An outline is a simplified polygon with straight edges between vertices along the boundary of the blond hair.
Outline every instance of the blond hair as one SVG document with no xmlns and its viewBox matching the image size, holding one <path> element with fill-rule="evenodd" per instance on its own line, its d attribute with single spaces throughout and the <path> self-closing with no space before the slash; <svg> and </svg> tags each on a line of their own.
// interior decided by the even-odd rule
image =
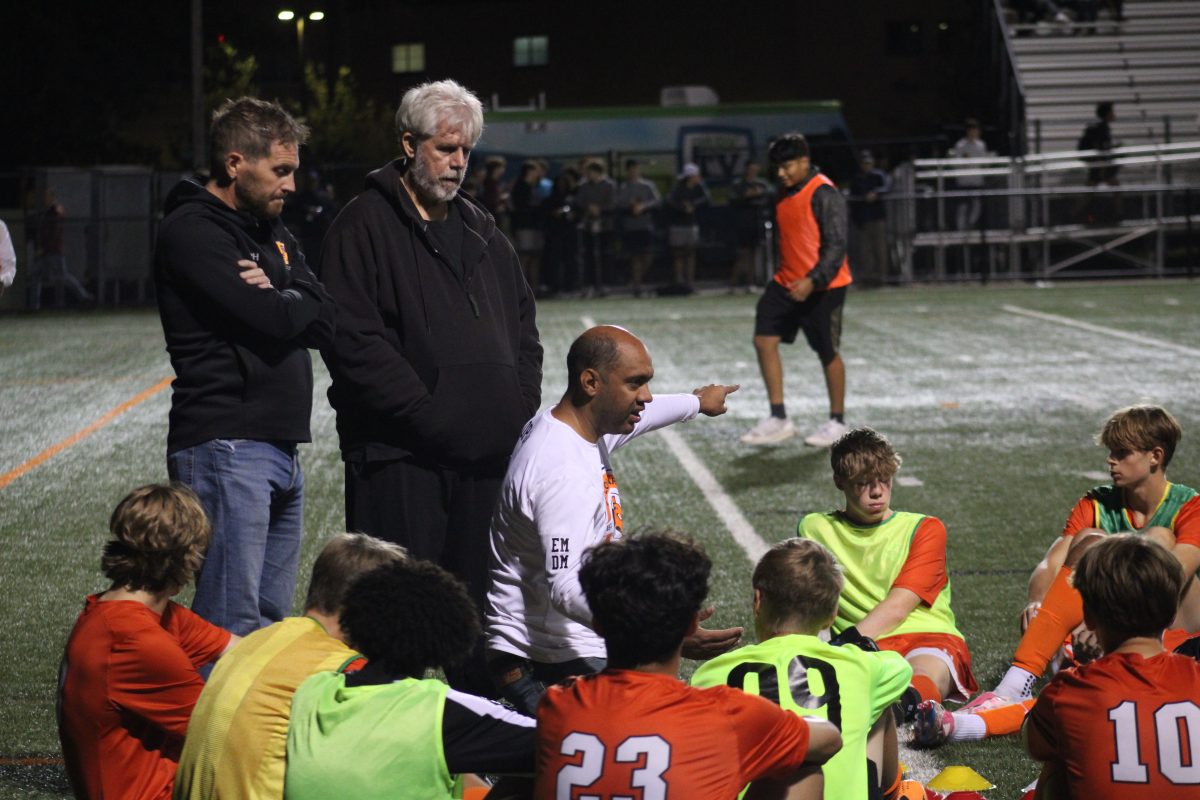
<svg viewBox="0 0 1200 800">
<path fill-rule="evenodd" d="M 1114 452 L 1131 451 L 1149 451 L 1157 447 L 1163 448 L 1162 469 L 1166 469 L 1182 436 L 1181 427 L 1171 414 L 1159 406 L 1147 404 L 1136 404 L 1119 409 L 1109 417 L 1097 439 L 1098 443 Z"/>
<path fill-rule="evenodd" d="M 174 483 L 146 485 L 135 489 L 119 502 L 110 518 L 109 528 L 113 537 L 104 547 L 100 565 L 104 573 L 117 587 L 155 592 L 181 589 L 190 582 L 201 564 L 210 539 L 210 524 L 198 496 L 184 484 Z"/>
<path fill-rule="evenodd" d="M 407 559 L 407 550 L 398 544 L 378 539 L 363 533 L 337 533 L 324 545 L 314 564 L 305 602 L 305 609 L 332 615 L 338 614 L 343 607 L 346 591 L 357 578 L 378 567 Z"/>
<path fill-rule="evenodd" d="M 799 626 L 803 632 L 816 633 L 836 612 L 844 581 L 842 568 L 833 555 L 823 544 L 807 539 L 795 537 L 778 542 L 760 559 L 753 572 L 752 585 L 760 594 L 759 620 L 767 627 L 778 630 L 790 625 Z"/>
</svg>

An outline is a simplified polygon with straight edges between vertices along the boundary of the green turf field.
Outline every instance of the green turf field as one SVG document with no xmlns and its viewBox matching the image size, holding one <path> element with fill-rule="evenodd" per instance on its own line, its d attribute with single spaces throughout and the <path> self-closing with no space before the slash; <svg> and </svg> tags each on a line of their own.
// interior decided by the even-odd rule
<svg viewBox="0 0 1200 800">
<path fill-rule="evenodd" d="M 1087 285 L 895 289 L 849 295 L 842 344 L 848 366 L 848 423 L 872 425 L 891 436 L 905 459 L 893 506 L 937 515 L 947 523 L 955 612 L 971 646 L 980 683 L 989 686 L 1000 676 L 1016 641 L 1027 576 L 1082 491 L 1105 478 L 1104 454 L 1092 438 L 1110 409 L 1143 399 L 1169 407 L 1186 432 L 1169 474 L 1177 482 L 1200 486 L 1200 380 L 1192 373 L 1200 354 L 1200 283 L 1158 282 Z M 767 408 L 750 341 L 755 297 L 719 295 L 673 300 L 548 301 L 538 308 L 546 356 L 544 403 L 553 403 L 564 388 L 566 346 L 590 321 L 623 324 L 644 338 L 655 361 L 654 391 L 686 391 L 708 382 L 742 383 L 725 417 L 681 425 L 675 438 L 656 433 L 635 442 L 615 456 L 628 527 L 669 526 L 691 532 L 705 543 L 716 564 L 712 591 L 720 625 L 748 622 L 750 560 L 731 532 L 770 543 L 790 535 L 803 512 L 830 509 L 837 501 L 825 452 L 803 447 L 798 438 L 770 450 L 743 446 L 737 439 Z M 66 636 L 86 594 L 104 588 L 97 561 L 112 506 L 134 485 L 163 479 L 168 391 L 159 391 L 0 488 L 0 618 L 8 624 L 0 651 L 0 797 L 59 797 L 69 792 L 58 758 L 53 705 L 55 671 Z M 0 316 L 0 476 L 4 476 L 171 375 L 156 314 L 150 311 Z M 332 414 L 323 397 L 328 378 L 318 362 L 313 444 L 303 449 L 307 486 L 307 538 L 300 590 L 319 542 L 342 526 L 341 471 Z M 940 764 L 969 764 L 999 786 L 988 798 L 1013 798 L 1037 773 L 1012 739 L 944 748 L 916 766 L 921 773 Z M 824 389 L 815 357 L 802 345 L 784 350 L 789 412 L 802 428 L 816 427 L 825 413 Z M 680 454 L 701 477 L 699 484 L 681 465 Z"/>
</svg>

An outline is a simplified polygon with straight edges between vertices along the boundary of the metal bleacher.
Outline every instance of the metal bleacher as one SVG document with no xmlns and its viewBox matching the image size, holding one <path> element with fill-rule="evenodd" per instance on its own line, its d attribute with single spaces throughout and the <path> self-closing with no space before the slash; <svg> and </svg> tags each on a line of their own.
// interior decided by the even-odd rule
<svg viewBox="0 0 1200 800">
<path fill-rule="evenodd" d="M 1001 52 L 996 115 L 1006 127 L 989 144 L 1008 154 L 969 159 L 950 157 L 916 160 L 897 169 L 888 207 L 888 234 L 899 281 L 1188 275 L 1200 272 L 1200 0 L 1126 0 L 1123 21 L 1112 19 L 1105 8 L 1094 23 L 1047 21 L 1021 25 L 1000 0 L 989 0 L 994 13 L 989 33 L 993 53 Z M 1095 119 L 1095 105 L 1105 100 L 1115 103 L 1114 149 L 1077 151 L 1083 129 Z"/>
<path fill-rule="evenodd" d="M 1059 23 L 1009 24 L 1011 48 L 1025 93 L 1027 140 L 1031 152 L 1051 152 L 1072 150 L 1085 126 L 1094 119 L 1095 104 L 1106 100 L 1115 103 L 1117 120 L 1112 126 L 1114 137 L 1120 145 L 1133 146 L 1200 138 L 1200 0 L 1126 0 L 1123 21 L 1114 21 L 1103 11 L 1095 23 Z"/>
</svg>

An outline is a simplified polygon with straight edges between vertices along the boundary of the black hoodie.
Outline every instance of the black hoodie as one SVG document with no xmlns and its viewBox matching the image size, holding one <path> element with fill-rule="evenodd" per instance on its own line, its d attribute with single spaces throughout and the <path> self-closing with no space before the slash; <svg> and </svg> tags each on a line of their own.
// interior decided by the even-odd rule
<svg viewBox="0 0 1200 800">
<path fill-rule="evenodd" d="M 500 465 L 509 457 L 524 424 L 540 406 L 542 349 L 536 328 L 534 301 L 514 250 L 485 209 L 461 191 L 453 201 L 464 225 L 461 263 L 451 268 L 399 180 L 406 166 L 399 160 L 368 174 L 365 191 L 352 200 L 333 223 L 323 246 L 321 279 L 337 303 L 337 329 L 332 345 L 321 349 L 333 380 L 328 397 L 335 410 L 343 458 L 373 460 L 410 456 L 459 469 Z"/>
<path fill-rule="evenodd" d="M 266 220 L 233 209 L 195 180 L 180 181 L 167 198 L 155 250 L 155 274 L 157 298 L 169 356 L 175 372 L 168 435 L 168 453 L 220 437 L 296 442 L 309 442 L 313 375 L 308 349 L 330 342 L 333 330 L 334 305 L 308 267 L 294 238 L 277 218 Z M 272 281 L 272 290 L 251 286 L 242 281 L 237 260 L 254 260 Z"/>
</svg>

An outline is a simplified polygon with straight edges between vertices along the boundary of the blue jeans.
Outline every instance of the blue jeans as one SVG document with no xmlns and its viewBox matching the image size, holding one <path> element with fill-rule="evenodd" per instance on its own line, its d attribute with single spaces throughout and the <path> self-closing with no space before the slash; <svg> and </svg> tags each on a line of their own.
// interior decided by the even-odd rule
<svg viewBox="0 0 1200 800">
<path fill-rule="evenodd" d="M 167 455 L 169 477 L 189 485 L 199 496 L 212 526 L 212 539 L 197 581 L 192 610 L 212 623 L 241 636 L 280 620 L 291 612 L 303 532 L 303 476 L 294 444 L 241 439 L 215 439 Z"/>
</svg>

